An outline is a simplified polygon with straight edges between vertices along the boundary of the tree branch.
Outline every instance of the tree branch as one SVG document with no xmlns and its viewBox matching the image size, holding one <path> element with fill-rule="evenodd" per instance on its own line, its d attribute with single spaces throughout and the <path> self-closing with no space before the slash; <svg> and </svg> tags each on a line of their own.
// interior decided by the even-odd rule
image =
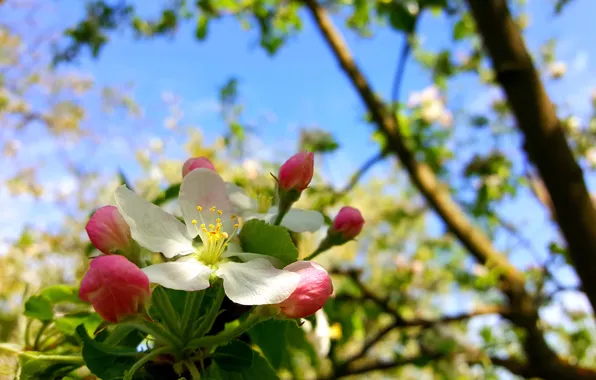
<svg viewBox="0 0 596 380">
<path fill-rule="evenodd" d="M 390 113 L 385 105 L 379 100 L 356 64 L 343 38 L 332 23 L 326 11 L 314 0 L 303 0 L 311 12 L 318 27 L 342 68 L 349 78 L 368 109 L 379 130 L 387 140 L 388 147 L 400 160 L 409 174 L 411 179 L 435 210 L 442 218 L 448 227 L 479 262 L 498 266 L 504 275 L 518 288 L 523 287 L 524 280 L 522 274 L 499 252 L 494 248 L 485 234 L 473 225 L 461 209 L 452 198 L 446 186 L 440 183 L 430 168 L 425 164 L 416 160 L 414 153 L 405 144 L 400 134 L 397 119 Z M 402 54 L 408 55 L 409 49 L 403 49 Z"/>
<path fill-rule="evenodd" d="M 385 149 L 367 160 L 357 171 L 353 173 L 347 185 L 341 190 L 337 194 L 338 199 L 342 197 L 351 191 L 357 184 L 361 178 L 367 172 L 376 164 L 381 161 L 387 156 L 388 153 Z"/>
<path fill-rule="evenodd" d="M 519 128 L 525 136 L 525 148 L 531 161 L 536 165 L 550 196 L 558 223 L 567 242 L 576 270 L 592 306 L 596 311 L 596 281 L 593 281 L 593 274 L 596 269 L 596 211 L 585 183 L 582 170 L 575 160 L 569 147 L 554 107 L 547 94 L 531 59 L 519 30 L 511 16 L 505 0 L 467 0 L 481 36 L 491 58 L 498 80 L 506 94 Z"/>
<path fill-rule="evenodd" d="M 367 107 L 378 129 L 387 140 L 387 147 L 398 157 L 414 183 L 429 203 L 444 221 L 449 229 L 480 263 L 494 267 L 501 275 L 500 287 L 510 301 L 511 313 L 508 318 L 519 327 L 526 329 L 526 336 L 524 346 L 531 368 L 537 371 L 546 379 L 569 379 L 584 378 L 578 368 L 561 361 L 548 345 L 538 326 L 539 317 L 533 297 L 526 292 L 524 276 L 504 255 L 497 251 L 484 233 L 473 225 L 457 203 L 452 198 L 447 187 L 439 182 L 429 166 L 416 160 L 414 153 L 406 145 L 399 131 L 398 118 L 389 112 L 387 107 L 375 94 L 355 62 L 343 38 L 330 19 L 325 9 L 320 6 L 316 0 L 304 0 L 317 26 L 341 67 Z M 596 214 L 587 196 L 580 169 L 569 173 L 563 173 L 566 179 L 580 180 L 578 205 L 582 207 L 570 212 L 575 215 L 585 209 L 589 209 L 590 218 L 585 219 L 580 234 L 590 227 L 595 229 L 589 240 L 595 242 L 590 248 L 596 247 Z M 476 6 L 478 12 L 489 18 L 499 16 L 483 10 L 484 4 L 501 4 L 505 10 L 504 0 L 467 0 Z M 584 260 L 583 274 L 590 273 L 596 268 L 596 260 L 589 265 L 590 260 Z M 560 174 L 560 168 L 555 168 L 548 173 L 555 176 Z M 488 20 L 489 23 L 502 23 L 502 20 Z M 589 285 L 594 288 L 596 295 L 596 281 Z M 590 372 L 587 378 L 596 372 L 589 370 L 584 370 Z M 544 155 L 550 154 L 548 150 L 543 150 Z M 505 75 L 510 79 L 522 79 Z M 557 128 L 558 134 L 562 134 L 561 129 Z M 595 252 L 595 249 L 589 249 L 588 252 Z M 503 38 L 497 34 L 496 39 Z M 568 150 L 564 142 L 564 148 Z"/>
<path fill-rule="evenodd" d="M 360 271 L 345 271 L 340 273 L 345 274 L 352 279 L 363 294 L 361 301 L 368 299 L 373 301 L 380 309 L 394 317 L 394 322 L 381 329 L 373 335 L 367 338 L 360 351 L 345 360 L 339 367 L 344 367 L 357 360 L 365 356 L 368 352 L 371 349 L 387 335 L 392 331 L 397 328 L 415 327 L 426 328 L 439 324 L 461 321 L 472 318 L 476 316 L 491 314 L 500 314 L 506 317 L 509 313 L 504 306 L 484 306 L 474 311 L 432 319 L 417 318 L 410 320 L 405 320 L 398 312 L 398 310 L 391 306 L 388 300 L 380 298 L 367 288 L 365 284 L 359 279 Z M 337 274 L 338 272 L 331 272 Z"/>
</svg>

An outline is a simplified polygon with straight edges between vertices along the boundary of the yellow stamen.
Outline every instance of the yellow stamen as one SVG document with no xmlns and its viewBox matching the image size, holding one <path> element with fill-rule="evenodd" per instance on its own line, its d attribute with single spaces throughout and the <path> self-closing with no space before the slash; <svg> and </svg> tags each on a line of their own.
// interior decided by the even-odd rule
<svg viewBox="0 0 596 380">
<path fill-rule="evenodd" d="M 221 210 L 217 210 L 217 213 L 220 215 L 224 214 L 223 213 L 223 211 Z"/>
<path fill-rule="evenodd" d="M 202 211 L 202 207 L 200 205 L 196 207 L 197 211 L 201 212 Z"/>
<path fill-rule="evenodd" d="M 233 213 L 230 217 L 231 220 L 233 220 L 237 218 L 238 217 L 234 214 Z"/>
<path fill-rule="evenodd" d="M 212 206 L 210 209 L 211 212 L 215 212 L 216 210 L 216 206 Z"/>
<path fill-rule="evenodd" d="M 239 224 L 234 224 L 234 228 L 239 228 Z"/>
<path fill-rule="evenodd" d="M 196 219 L 194 219 L 191 221 L 193 225 L 196 225 L 198 223 Z"/>
</svg>

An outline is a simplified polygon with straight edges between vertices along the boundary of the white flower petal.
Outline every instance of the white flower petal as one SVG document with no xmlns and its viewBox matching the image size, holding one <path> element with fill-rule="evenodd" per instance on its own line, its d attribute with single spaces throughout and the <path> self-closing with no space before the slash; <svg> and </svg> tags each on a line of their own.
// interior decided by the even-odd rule
<svg viewBox="0 0 596 380">
<path fill-rule="evenodd" d="M 328 320 L 324 311 L 321 309 L 315 313 L 316 319 L 316 325 L 314 333 L 314 337 L 316 349 L 319 357 L 325 358 L 329 354 L 330 346 L 330 328 Z"/>
<path fill-rule="evenodd" d="M 226 187 L 230 202 L 233 208 L 233 212 L 241 216 L 255 213 L 257 209 L 257 205 L 256 200 L 251 197 L 246 193 L 244 189 L 232 183 L 226 182 Z"/>
<path fill-rule="evenodd" d="M 281 225 L 294 232 L 313 232 L 318 230 L 324 225 L 324 218 L 319 212 L 312 210 L 294 209 L 290 209 L 283 219 Z M 277 208 L 274 207 L 269 210 L 269 214 L 266 220 L 270 223 L 274 220 L 277 214 Z"/>
<path fill-rule="evenodd" d="M 194 252 L 192 241 L 186 232 L 185 226 L 176 218 L 159 207 L 138 196 L 123 185 L 118 188 L 115 192 L 115 196 L 117 207 L 131 229 L 132 238 L 146 248 L 154 252 L 162 252 L 166 257 L 171 258 L 177 255 L 182 255 Z"/>
<path fill-rule="evenodd" d="M 223 258 L 238 257 L 241 261 L 245 262 L 250 261 L 256 259 L 264 259 L 270 262 L 274 267 L 281 268 L 285 265 L 278 259 L 274 257 L 255 253 L 251 253 L 241 252 L 236 244 L 232 250 L 229 249 L 233 246 L 229 245 L 227 250 L 223 253 L 221 257 Z"/>
<path fill-rule="evenodd" d="M 192 225 L 192 220 L 197 220 L 199 225 L 204 222 L 206 225 L 215 224 L 215 220 L 219 217 L 218 213 L 210 211 L 210 208 L 214 206 L 219 210 L 223 210 L 222 220 L 224 225 L 223 230 L 229 233 L 231 232 L 233 224 L 229 218 L 232 212 L 224 181 L 217 173 L 209 169 L 199 168 L 192 171 L 185 176 L 182 183 L 179 196 L 179 204 L 186 224 L 188 229 L 188 234 L 194 238 L 198 233 L 198 226 Z M 201 206 L 203 210 L 199 212 L 196 206 Z"/>
<path fill-rule="evenodd" d="M 233 302 L 243 305 L 255 305 L 276 304 L 282 302 L 291 295 L 296 288 L 300 280 L 300 276 L 296 273 L 277 269 L 270 264 L 267 260 L 261 258 L 242 263 L 229 262 L 220 265 L 216 275 L 224 280 L 223 283 L 225 293 Z"/>
<path fill-rule="evenodd" d="M 167 288 L 181 290 L 192 291 L 205 289 L 209 287 L 209 279 L 212 272 L 212 269 L 197 261 L 191 262 L 188 261 L 184 262 L 171 262 L 156 264 L 141 269 L 148 277 L 150 282 L 159 284 Z"/>
</svg>

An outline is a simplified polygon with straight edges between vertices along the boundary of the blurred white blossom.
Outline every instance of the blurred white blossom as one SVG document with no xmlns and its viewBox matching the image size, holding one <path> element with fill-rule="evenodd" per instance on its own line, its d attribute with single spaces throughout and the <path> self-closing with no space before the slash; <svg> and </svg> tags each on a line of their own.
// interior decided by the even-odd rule
<svg viewBox="0 0 596 380">
<path fill-rule="evenodd" d="M 549 65 L 547 69 L 551 77 L 555 79 L 561 78 L 566 72 L 567 70 L 567 65 L 563 62 L 559 61 L 555 61 Z"/>
</svg>

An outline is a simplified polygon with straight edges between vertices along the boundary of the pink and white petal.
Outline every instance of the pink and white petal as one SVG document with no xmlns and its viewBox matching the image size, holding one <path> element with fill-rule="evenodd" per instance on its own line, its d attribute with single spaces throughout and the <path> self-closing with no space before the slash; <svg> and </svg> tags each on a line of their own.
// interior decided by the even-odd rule
<svg viewBox="0 0 596 380">
<path fill-rule="evenodd" d="M 244 189 L 230 182 L 226 182 L 227 191 L 234 213 L 240 216 L 242 216 L 250 214 L 254 214 L 257 210 L 257 205 L 256 200 L 251 197 L 246 193 Z"/>
<path fill-rule="evenodd" d="M 197 226 L 192 224 L 192 220 L 197 220 L 198 224 L 205 223 L 206 225 L 215 224 L 215 220 L 220 217 L 218 213 L 210 211 L 211 207 L 215 206 L 215 208 L 223 212 L 221 218 L 224 225 L 223 230 L 231 234 L 233 227 L 233 222 L 229 219 L 232 212 L 232 208 L 228 196 L 225 183 L 219 174 L 211 170 L 203 168 L 198 168 L 187 174 L 183 179 L 179 195 L 179 202 L 182 214 L 187 226 L 188 234 L 194 238 L 198 233 Z M 197 206 L 203 207 L 201 212 L 197 211 Z"/>
<path fill-rule="evenodd" d="M 131 229 L 132 238 L 144 247 L 154 252 L 162 252 L 167 258 L 171 258 L 177 255 L 184 255 L 194 252 L 191 238 L 187 234 L 184 224 L 167 212 L 137 195 L 122 184 L 115 192 L 115 197 L 118 209 Z"/>
<path fill-rule="evenodd" d="M 211 268 L 201 263 L 197 262 L 184 261 L 182 262 L 170 262 L 151 265 L 142 269 L 149 279 L 151 283 L 156 283 L 167 288 L 179 290 L 192 291 L 200 290 L 208 288 L 210 284 L 209 279 L 212 272 Z"/>
<path fill-rule="evenodd" d="M 283 301 L 289 297 L 297 287 L 301 277 L 296 273 L 282 270 L 275 268 L 269 261 L 259 258 L 243 263 L 230 262 L 222 264 L 216 272 L 217 276 L 223 279 L 224 290 L 227 296 L 234 302 L 243 305 L 256 305 L 277 304 Z"/>
<path fill-rule="evenodd" d="M 227 250 L 223 253 L 221 257 L 223 258 L 238 257 L 241 261 L 246 262 L 256 259 L 264 259 L 270 262 L 273 266 L 277 268 L 281 268 L 285 265 L 278 259 L 271 256 L 254 253 L 241 252 L 239 247 L 236 245 L 232 246 L 230 243 Z M 232 248 L 232 250 L 229 249 Z"/>
<path fill-rule="evenodd" d="M 320 229 L 324 223 L 324 217 L 318 212 L 313 210 L 291 209 L 284 217 L 281 223 L 281 225 L 294 232 L 300 233 L 305 232 L 314 232 Z M 269 210 L 269 214 L 267 221 L 271 223 L 275 218 L 277 214 L 277 208 L 274 207 Z"/>
</svg>

